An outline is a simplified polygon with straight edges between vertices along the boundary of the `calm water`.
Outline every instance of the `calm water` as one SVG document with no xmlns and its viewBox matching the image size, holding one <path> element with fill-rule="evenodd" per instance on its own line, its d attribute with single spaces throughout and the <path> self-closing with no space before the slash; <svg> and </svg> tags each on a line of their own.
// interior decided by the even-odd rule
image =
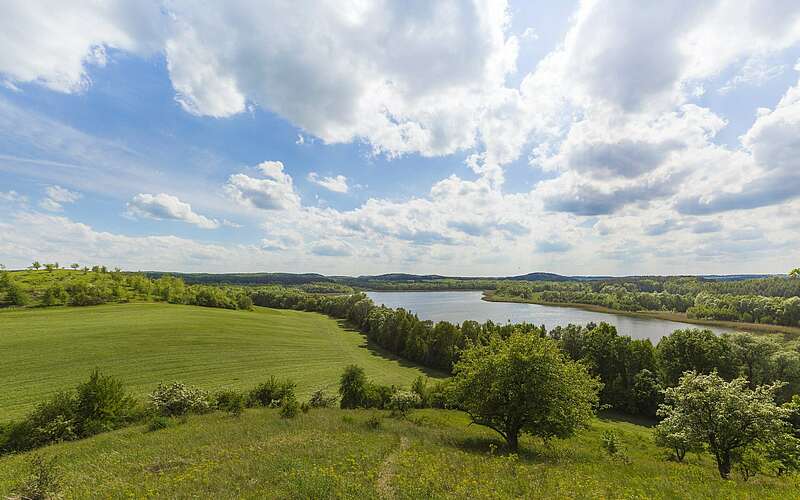
<svg viewBox="0 0 800 500">
<path fill-rule="evenodd" d="M 615 326 L 620 334 L 638 338 L 648 338 L 655 343 L 662 337 L 677 329 L 700 327 L 696 325 L 657 319 L 632 317 L 614 314 L 587 311 L 575 308 L 515 303 L 481 301 L 482 291 L 454 291 L 452 292 L 368 292 L 369 297 L 377 304 L 382 304 L 394 308 L 401 307 L 417 314 L 421 319 L 459 323 L 468 320 L 483 322 L 490 320 L 496 323 L 511 323 L 527 322 L 539 325 L 543 324 L 549 329 L 559 325 L 564 326 L 570 323 L 580 324 L 605 322 Z M 720 333 L 732 331 L 728 329 L 713 327 L 704 327 Z"/>
</svg>

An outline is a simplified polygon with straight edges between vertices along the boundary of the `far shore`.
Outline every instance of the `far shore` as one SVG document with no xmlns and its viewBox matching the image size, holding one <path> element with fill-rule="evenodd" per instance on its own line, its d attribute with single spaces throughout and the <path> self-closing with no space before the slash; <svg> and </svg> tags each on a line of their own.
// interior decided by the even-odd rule
<svg viewBox="0 0 800 500">
<path fill-rule="evenodd" d="M 780 333 L 785 335 L 788 341 L 800 337 L 800 327 L 726 321 L 706 320 L 689 318 L 686 313 L 663 311 L 622 311 L 591 304 L 556 302 L 533 300 L 527 300 L 517 297 L 497 296 L 494 291 L 484 291 L 482 299 L 489 302 L 502 302 L 525 303 L 558 307 L 570 307 L 595 312 L 621 315 L 635 317 L 650 318 L 707 326 L 714 326 L 755 333 Z"/>
</svg>

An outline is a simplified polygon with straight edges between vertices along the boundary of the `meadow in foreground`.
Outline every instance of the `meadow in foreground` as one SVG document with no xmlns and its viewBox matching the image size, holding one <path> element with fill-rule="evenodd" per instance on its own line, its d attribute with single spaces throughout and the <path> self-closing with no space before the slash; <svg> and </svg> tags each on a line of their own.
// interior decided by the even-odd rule
<svg viewBox="0 0 800 500">
<path fill-rule="evenodd" d="M 720 479 L 710 457 L 690 454 L 684 464 L 666 460 L 664 451 L 654 446 L 649 428 L 628 423 L 599 419 L 572 439 L 547 443 L 523 437 L 519 455 L 504 454 L 502 441 L 488 429 L 470 425 L 465 413 L 443 410 L 415 410 L 405 419 L 391 418 L 386 411 L 318 409 L 289 420 L 280 418 L 276 409 L 252 409 L 237 417 L 219 413 L 191 417 L 184 423 L 153 432 L 140 425 L 78 441 L 53 445 L 33 452 L 55 461 L 65 498 L 171 497 L 270 498 L 495 498 L 524 497 L 581 498 L 796 498 L 800 493 L 798 479 L 761 476 L 746 481 Z M 0 493 L 8 495 L 27 472 L 29 453 L 0 458 Z M 601 447 L 603 431 L 615 430 L 628 458 L 610 457 Z"/>
</svg>

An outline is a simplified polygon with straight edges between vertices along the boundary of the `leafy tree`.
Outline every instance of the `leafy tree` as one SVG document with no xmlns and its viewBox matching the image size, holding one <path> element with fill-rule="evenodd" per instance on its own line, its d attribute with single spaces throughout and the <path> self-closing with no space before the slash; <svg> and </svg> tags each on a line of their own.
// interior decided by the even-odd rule
<svg viewBox="0 0 800 500">
<path fill-rule="evenodd" d="M 665 402 L 660 408 L 658 414 L 664 418 L 661 425 L 671 433 L 682 432 L 688 442 L 704 442 L 715 459 L 721 478 L 729 479 L 732 466 L 750 446 L 765 442 L 788 431 L 787 419 L 791 411 L 775 404 L 774 395 L 781 383 L 749 389 L 747 379 L 737 378 L 730 382 L 723 380 L 716 372 L 706 375 L 690 371 L 681 376 L 678 386 L 665 390 Z"/>
<path fill-rule="evenodd" d="M 737 364 L 741 367 L 742 375 L 748 379 L 751 388 L 761 384 L 770 382 L 771 363 L 772 357 L 782 347 L 776 341 L 771 338 L 744 333 L 737 333 L 724 336 L 731 347 L 732 353 Z"/>
<path fill-rule="evenodd" d="M 789 276 L 793 278 L 800 278 L 800 268 L 796 268 L 791 271 L 790 270 Z"/>
<path fill-rule="evenodd" d="M 17 284 L 10 280 L 6 286 L 6 300 L 14 305 L 21 306 L 27 305 L 30 301 L 30 298 L 28 294 L 21 286 Z"/>
<path fill-rule="evenodd" d="M 69 266 L 74 270 L 78 270 L 80 268 L 80 264 L 76 263 L 73 263 Z"/>
<path fill-rule="evenodd" d="M 672 451 L 675 460 L 682 462 L 687 452 L 692 451 L 702 451 L 702 442 L 698 440 L 692 435 L 684 427 L 680 426 L 681 422 L 677 419 L 663 419 L 653 430 L 655 445 L 666 448 Z"/>
<path fill-rule="evenodd" d="M 340 407 L 346 409 L 357 408 L 362 406 L 366 397 L 367 381 L 363 368 L 353 365 L 349 365 L 344 371 L 340 379 L 339 393 L 341 398 L 340 403 Z"/>
<path fill-rule="evenodd" d="M 471 347 L 463 351 L 459 362 L 455 365 L 452 392 L 454 403 L 468 413 L 474 423 L 493 429 L 505 439 L 511 451 L 517 451 L 520 432 L 544 438 L 567 437 L 588 423 L 598 402 L 599 381 L 588 374 L 584 365 L 565 359 L 554 341 L 531 334 L 514 333 L 507 339 L 492 338 L 487 345 Z"/>
<path fill-rule="evenodd" d="M 709 373 L 715 370 L 725 379 L 732 379 L 736 374 L 730 346 L 725 340 L 706 329 L 685 329 L 676 331 L 660 340 L 656 349 L 657 362 L 665 381 L 669 385 L 675 385 L 685 371 L 695 371 L 701 373 Z"/>
<path fill-rule="evenodd" d="M 655 417 L 659 405 L 663 399 L 663 389 L 657 375 L 653 372 L 647 369 L 641 369 L 634 377 L 632 406 L 638 414 L 651 417 Z"/>
<path fill-rule="evenodd" d="M 34 261 L 30 267 L 36 270 L 39 270 L 42 266 L 42 264 L 37 261 Z"/>
</svg>

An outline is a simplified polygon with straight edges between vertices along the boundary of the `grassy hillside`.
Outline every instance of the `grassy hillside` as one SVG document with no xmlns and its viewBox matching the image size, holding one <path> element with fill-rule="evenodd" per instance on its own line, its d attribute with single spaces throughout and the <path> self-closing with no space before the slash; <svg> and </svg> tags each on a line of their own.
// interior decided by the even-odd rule
<svg viewBox="0 0 800 500">
<path fill-rule="evenodd" d="M 249 410 L 239 418 L 218 413 L 190 418 L 187 423 L 150 433 L 142 425 L 76 442 L 57 444 L 37 452 L 57 461 L 65 498 L 119 498 L 123 497 L 200 498 L 555 498 L 798 498 L 798 481 L 759 476 L 747 482 L 721 480 L 709 458 L 690 455 L 684 465 L 668 461 L 652 443 L 648 428 L 620 422 L 596 421 L 592 429 L 568 440 L 545 444 L 524 438 L 520 456 L 501 455 L 494 450 L 500 443 L 490 431 L 471 425 L 462 413 L 439 410 L 418 410 L 405 421 L 384 417 L 379 428 L 372 430 L 365 422 L 375 411 L 316 410 L 291 420 L 279 419 L 276 410 Z M 10 493 L 26 471 L 27 454 L 0 458 L 0 496 Z M 610 429 L 619 434 L 631 460 L 627 463 L 607 456 L 601 448 L 601 434 Z"/>
<path fill-rule="evenodd" d="M 179 380 L 211 390 L 222 388 L 250 388 L 270 375 L 293 378 L 298 384 L 298 395 L 302 396 L 320 388 L 334 389 L 344 366 L 353 363 L 360 365 L 380 383 L 408 385 L 422 371 L 408 363 L 366 346 L 363 335 L 342 327 L 337 321 L 316 313 L 258 308 L 253 311 L 239 311 L 157 303 L 108 305 L 84 308 L 56 307 L 0 311 L 0 414 L 0 421 L 20 416 L 52 392 L 71 387 L 84 380 L 94 368 L 120 378 L 133 394 L 140 396 L 150 392 L 159 381 Z"/>
</svg>

